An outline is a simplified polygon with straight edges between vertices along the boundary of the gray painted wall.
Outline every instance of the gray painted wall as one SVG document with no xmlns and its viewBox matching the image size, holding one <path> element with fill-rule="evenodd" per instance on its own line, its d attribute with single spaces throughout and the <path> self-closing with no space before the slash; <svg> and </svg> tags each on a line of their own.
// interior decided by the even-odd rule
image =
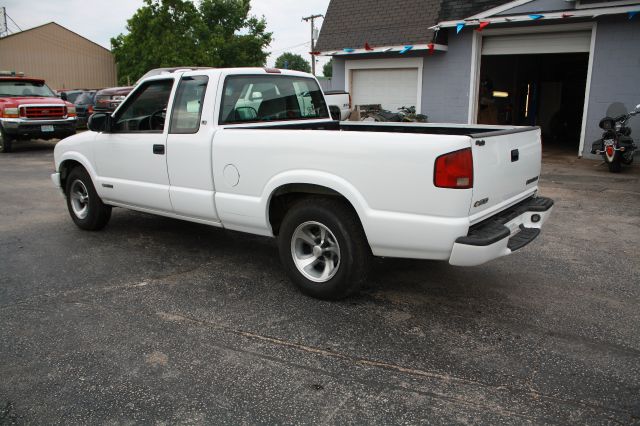
<svg viewBox="0 0 640 426">
<path fill-rule="evenodd" d="M 332 67 L 331 90 L 346 90 L 345 85 L 345 59 L 338 57 L 333 57 Z"/>
<path fill-rule="evenodd" d="M 591 143 L 601 137 L 602 132 L 598 125 L 600 119 L 608 115 L 613 116 L 625 113 L 633 109 L 635 105 L 640 104 L 640 20 L 629 20 L 625 16 L 598 19 L 597 24 L 595 51 L 592 71 L 591 88 L 587 116 L 586 134 L 583 155 L 590 157 Z M 640 140 L 640 115 L 631 119 L 629 123 L 632 128 L 632 134 L 637 145 Z"/>
<path fill-rule="evenodd" d="M 423 77 L 422 112 L 427 115 L 430 122 L 468 123 L 469 91 L 471 66 L 472 32 L 468 31 L 456 36 L 455 31 L 449 31 L 449 49 L 446 53 L 436 52 L 432 55 L 428 55 L 424 58 Z"/>
</svg>

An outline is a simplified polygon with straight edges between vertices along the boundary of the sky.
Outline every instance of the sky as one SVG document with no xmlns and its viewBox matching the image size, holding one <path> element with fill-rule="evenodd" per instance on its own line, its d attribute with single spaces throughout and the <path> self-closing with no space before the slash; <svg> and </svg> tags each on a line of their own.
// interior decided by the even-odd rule
<svg viewBox="0 0 640 426">
<path fill-rule="evenodd" d="M 126 31 L 126 22 L 144 2 L 141 0 L 0 0 L 0 7 L 5 6 L 8 16 L 23 30 L 53 21 L 105 47 L 110 49 L 110 38 Z M 310 61 L 310 24 L 302 21 L 301 17 L 318 14 L 325 14 L 330 0 L 251 0 L 252 9 L 251 14 L 265 17 L 269 31 L 273 32 L 273 40 L 268 49 L 271 53 L 267 64 L 272 67 L 276 57 L 285 52 L 298 53 Z M 317 74 L 322 76 L 322 66 L 328 59 L 320 58 Z M 10 20 L 8 26 L 12 32 L 19 31 Z M 323 24 L 321 19 L 316 21 L 316 26 Z"/>
</svg>

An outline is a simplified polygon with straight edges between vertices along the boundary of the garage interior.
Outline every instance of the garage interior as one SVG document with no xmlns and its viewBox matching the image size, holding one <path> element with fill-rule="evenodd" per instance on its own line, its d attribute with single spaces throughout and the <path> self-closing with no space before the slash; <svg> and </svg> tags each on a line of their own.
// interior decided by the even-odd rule
<svg viewBox="0 0 640 426">
<path fill-rule="evenodd" d="M 486 55 L 482 56 L 480 91 L 478 113 L 478 123 L 487 124 L 536 125 L 541 127 L 544 147 L 574 151 L 578 150 L 582 122 L 589 53 L 563 53 L 558 54 Z"/>
<path fill-rule="evenodd" d="M 591 31 L 582 30 L 576 31 L 494 35 L 483 37 L 477 115 L 478 123 L 508 125 L 535 125 L 541 127 L 544 148 L 575 152 L 579 150 L 589 62 Z"/>
</svg>

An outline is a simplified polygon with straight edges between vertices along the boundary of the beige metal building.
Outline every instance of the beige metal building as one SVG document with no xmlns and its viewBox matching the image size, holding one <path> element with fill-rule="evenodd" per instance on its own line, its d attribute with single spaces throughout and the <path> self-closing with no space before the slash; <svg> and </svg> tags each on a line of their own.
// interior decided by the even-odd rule
<svg viewBox="0 0 640 426">
<path fill-rule="evenodd" d="M 111 52 L 105 48 L 54 22 L 50 22 L 0 39 L 0 70 L 7 70 L 25 73 L 25 76 L 43 78 L 52 89 L 68 89 L 81 88 L 94 89 L 115 86 L 117 81 L 116 67 L 114 58 Z"/>
</svg>

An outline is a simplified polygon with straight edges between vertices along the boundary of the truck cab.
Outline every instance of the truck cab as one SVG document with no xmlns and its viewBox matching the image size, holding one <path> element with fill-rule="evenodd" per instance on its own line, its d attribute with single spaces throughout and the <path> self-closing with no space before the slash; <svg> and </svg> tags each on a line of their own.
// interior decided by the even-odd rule
<svg viewBox="0 0 640 426">
<path fill-rule="evenodd" d="M 57 97 L 53 91 L 46 85 L 43 79 L 28 77 L 12 72 L 0 72 L 0 153 L 6 153 L 11 151 L 15 142 L 30 139 L 62 139 L 76 133 L 76 113 L 74 105 Z"/>
</svg>

